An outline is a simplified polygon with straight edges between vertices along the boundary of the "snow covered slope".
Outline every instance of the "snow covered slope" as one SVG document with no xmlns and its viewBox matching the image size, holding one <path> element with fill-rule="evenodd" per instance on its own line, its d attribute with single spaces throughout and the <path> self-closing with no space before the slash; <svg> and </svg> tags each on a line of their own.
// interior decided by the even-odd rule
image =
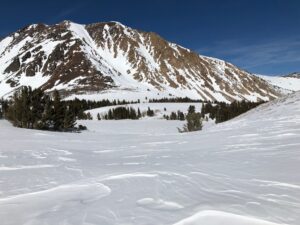
<svg viewBox="0 0 300 225">
<path fill-rule="evenodd" d="M 144 225 L 148 224 L 163 225 L 193 225 L 197 224 L 216 225 L 275 225 L 281 224 L 300 225 L 300 150 L 300 93 L 298 92 L 284 98 L 262 105 L 235 119 L 199 132 L 187 133 L 178 133 L 176 127 L 181 126 L 183 122 L 152 119 L 135 121 L 82 121 L 89 127 L 88 131 L 79 134 L 48 132 L 15 128 L 5 121 L 0 121 L 0 211 L 1 225 L 54 225 L 70 224 L 83 225 L 110 225 L 129 224 Z"/>
<path fill-rule="evenodd" d="M 286 90 L 287 92 L 290 91 L 300 91 L 300 75 L 299 73 L 296 73 L 292 74 L 284 76 L 268 76 L 260 75 L 258 76 L 267 81 L 271 84 Z"/>
<path fill-rule="evenodd" d="M 80 25 L 67 21 L 54 25 L 36 24 L 24 28 L 7 37 L 0 42 L 0 97 L 9 95 L 16 89 L 24 85 L 30 85 L 34 87 L 40 87 L 48 91 L 57 89 L 70 98 L 78 97 L 88 99 L 112 98 L 117 99 L 137 99 L 170 97 L 174 96 L 191 98 L 196 99 L 226 101 L 240 100 L 245 99 L 253 101 L 275 99 L 281 94 L 265 81 L 222 60 L 199 55 L 178 45 L 168 42 L 155 33 L 139 31 L 128 27 L 116 22 L 98 23 L 86 25 Z"/>
</svg>

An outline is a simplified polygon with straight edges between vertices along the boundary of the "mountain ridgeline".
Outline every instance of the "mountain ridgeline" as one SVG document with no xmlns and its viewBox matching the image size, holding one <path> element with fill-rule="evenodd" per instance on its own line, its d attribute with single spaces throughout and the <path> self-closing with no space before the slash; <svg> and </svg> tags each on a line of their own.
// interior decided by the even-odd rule
<svg viewBox="0 0 300 225">
<path fill-rule="evenodd" d="M 229 102 L 245 100 L 252 101 L 267 101 L 278 97 L 282 94 L 266 81 L 243 70 L 225 61 L 200 55 L 190 50 L 169 42 L 155 33 L 136 30 L 115 22 L 96 23 L 87 25 L 79 25 L 66 20 L 58 24 L 53 25 L 37 24 L 28 26 L 14 33 L 0 41 L 0 97 L 11 96 L 13 92 L 23 86 L 30 86 L 34 88 L 40 88 L 44 91 L 49 92 L 57 90 L 61 93 L 62 97 L 71 99 L 77 96 L 90 99 L 94 97 L 100 99 L 107 98 L 122 99 L 127 98 L 133 100 L 149 98 L 184 97 L 209 101 L 220 101 Z"/>
</svg>

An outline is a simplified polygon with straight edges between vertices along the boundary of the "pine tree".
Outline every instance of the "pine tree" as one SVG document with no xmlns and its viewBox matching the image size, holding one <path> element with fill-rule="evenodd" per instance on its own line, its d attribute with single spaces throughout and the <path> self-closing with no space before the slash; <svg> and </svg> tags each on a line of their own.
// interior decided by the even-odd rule
<svg viewBox="0 0 300 225">
<path fill-rule="evenodd" d="M 32 128 L 39 129 L 40 125 L 40 123 L 42 123 L 43 118 L 43 114 L 45 106 L 45 96 L 43 92 L 39 89 L 34 89 L 31 94 L 30 107 L 30 116 L 29 114 L 30 122 L 30 127 L 28 128 Z"/>
<path fill-rule="evenodd" d="M 151 107 L 148 107 L 147 114 L 147 116 L 152 117 L 154 116 L 154 111 L 149 108 Z"/>
<path fill-rule="evenodd" d="M 52 103 L 50 97 L 47 95 L 45 95 L 44 98 L 44 109 L 41 115 L 41 121 L 36 125 L 36 129 L 51 130 L 53 129 L 54 123 L 53 125 L 52 114 Z"/>
<path fill-rule="evenodd" d="M 129 109 L 130 119 L 135 119 L 133 120 L 138 119 L 137 113 L 136 112 L 134 108 L 130 107 Z"/>
<path fill-rule="evenodd" d="M 107 117 L 109 121 L 110 120 L 114 119 L 113 116 L 113 114 L 111 109 L 109 109 Z"/>
<path fill-rule="evenodd" d="M 188 109 L 188 114 L 196 113 L 195 112 L 195 106 L 194 105 L 190 105 Z"/>
<path fill-rule="evenodd" d="M 177 119 L 182 121 L 185 120 L 185 117 L 183 112 L 179 111 L 177 113 Z"/>
<path fill-rule="evenodd" d="M 141 118 L 142 116 L 142 115 L 139 108 L 138 109 L 138 118 Z"/>
<path fill-rule="evenodd" d="M 188 113 L 186 117 L 187 122 L 183 127 L 183 129 L 179 129 L 178 127 L 178 131 L 182 133 L 183 132 L 188 132 L 197 131 L 202 129 L 202 121 L 201 114 L 199 113 Z"/>
<path fill-rule="evenodd" d="M 65 110 L 64 109 L 65 113 L 63 121 L 63 129 L 64 131 L 68 131 L 73 129 L 76 123 L 76 121 L 75 117 L 73 113 L 68 106 L 67 106 Z"/>
<path fill-rule="evenodd" d="M 60 95 L 58 91 L 56 89 L 53 94 L 53 111 L 52 115 L 53 125 L 54 130 L 61 130 L 63 129 L 64 117 L 65 116 L 63 104 L 61 102 Z"/>
<path fill-rule="evenodd" d="M 89 112 L 87 113 L 86 114 L 87 119 L 86 117 L 87 120 L 92 120 L 93 118 L 90 112 Z"/>
<path fill-rule="evenodd" d="M 101 117 L 99 113 L 97 113 L 97 119 L 100 120 L 101 120 Z"/>
<path fill-rule="evenodd" d="M 170 119 L 171 120 L 177 120 L 177 116 L 175 112 L 171 112 Z"/>
<path fill-rule="evenodd" d="M 201 116 L 204 117 L 205 115 L 205 107 L 204 103 L 202 103 L 201 112 Z"/>
</svg>

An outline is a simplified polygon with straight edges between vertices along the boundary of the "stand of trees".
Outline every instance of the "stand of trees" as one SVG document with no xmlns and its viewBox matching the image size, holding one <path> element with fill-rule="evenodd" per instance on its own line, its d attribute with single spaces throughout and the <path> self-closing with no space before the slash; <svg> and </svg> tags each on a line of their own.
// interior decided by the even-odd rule
<svg viewBox="0 0 300 225">
<path fill-rule="evenodd" d="M 137 111 L 134 108 L 130 107 L 116 107 L 118 108 L 109 109 L 107 113 L 103 117 L 103 119 L 110 120 L 118 120 L 127 119 L 131 119 L 135 120 L 141 118 L 142 116 L 139 108 Z M 101 118 L 99 114 L 98 113 L 97 117 L 99 121 Z"/>
<path fill-rule="evenodd" d="M 181 120 L 181 121 L 185 120 L 185 116 L 184 113 L 179 110 L 176 112 L 171 112 L 171 114 L 169 115 L 164 115 L 163 117 L 168 120 Z"/>
<path fill-rule="evenodd" d="M 62 101 L 58 90 L 50 94 L 45 94 L 42 90 L 38 89 L 33 90 L 29 87 L 24 87 L 15 93 L 10 101 L 0 100 L 0 119 L 5 118 L 12 122 L 14 126 L 25 128 L 36 129 L 62 131 L 71 131 L 76 130 L 75 123 L 77 119 L 92 119 L 91 113 L 85 113 L 85 111 L 90 109 L 114 105 L 138 103 L 140 101 L 134 102 L 101 100 L 103 101 L 91 101 L 75 99 L 74 100 Z M 202 128 L 202 119 L 209 117 L 219 123 L 233 118 L 257 106 L 263 102 L 254 103 L 245 101 L 237 102 L 233 102 L 229 104 L 217 102 L 206 102 L 199 100 L 194 100 L 187 98 L 178 98 L 170 99 L 166 98 L 164 99 L 153 99 L 149 102 L 202 102 L 202 107 L 201 112 L 195 112 L 195 106 L 191 105 L 186 116 L 182 111 L 173 112 L 169 115 L 164 115 L 164 118 L 170 120 L 187 120 L 187 124 L 182 131 L 193 131 Z M 141 113 L 139 108 L 138 111 L 131 107 L 121 106 L 110 110 L 101 118 L 110 120 L 131 119 L 138 119 L 144 116 L 152 117 L 156 113 L 148 107 L 147 111 Z M 101 119 L 100 115 L 96 115 L 99 121 Z M 201 121 L 199 126 L 200 119 Z"/>
<path fill-rule="evenodd" d="M 195 112 L 195 106 L 191 105 L 188 109 L 188 112 L 186 116 L 186 120 L 187 122 L 182 129 L 178 128 L 179 132 L 187 132 L 194 131 L 202 129 L 202 122 L 204 118 L 208 115 L 211 119 L 214 119 L 216 123 L 220 123 L 231 119 L 241 114 L 246 112 L 251 109 L 254 108 L 263 103 L 264 102 L 252 102 L 243 101 L 239 102 L 233 102 L 229 104 L 223 103 L 215 103 L 214 106 L 211 102 L 205 103 L 207 104 L 202 103 L 201 112 Z M 169 117 L 175 119 L 179 119 L 174 112 Z"/>
<path fill-rule="evenodd" d="M 45 94 L 42 90 L 38 89 L 33 90 L 29 87 L 23 87 L 13 95 L 10 101 L 0 101 L 0 118 L 5 118 L 12 122 L 12 125 L 23 128 L 47 130 L 60 131 L 69 131 L 78 130 L 75 126 L 75 122 L 77 119 L 82 120 L 91 120 L 92 118 L 91 113 L 85 113 L 85 111 L 90 109 L 109 106 L 138 103 L 138 101 L 134 101 L 116 100 L 113 101 L 105 100 L 98 101 L 82 100 L 77 99 L 64 101 L 61 100 L 59 92 L 55 91 L 51 94 Z M 130 116 L 131 118 L 135 117 L 131 111 Z M 79 129 L 84 129 L 84 126 L 79 126 Z M 137 117 L 139 117 L 137 112 Z"/>
<path fill-rule="evenodd" d="M 177 97 L 175 98 L 169 98 L 153 99 L 149 99 L 149 102 L 152 103 L 168 103 L 166 102 L 175 103 L 179 103 L 196 102 L 207 102 L 202 100 L 198 99 L 200 100 L 191 99 L 187 97 L 181 98 L 183 97 Z"/>
<path fill-rule="evenodd" d="M 212 103 L 210 102 L 204 103 L 203 101 L 201 111 L 201 116 L 203 119 L 207 117 L 208 117 L 213 120 L 215 120 L 216 123 L 220 123 L 231 119 L 241 114 L 246 112 L 251 109 L 256 107 L 265 102 L 250 102 L 244 101 L 238 102 L 236 101 L 229 104 L 222 102 L 216 102 Z M 173 112 L 169 115 L 164 115 L 164 118 L 168 120 L 184 120 L 185 118 L 185 114 L 180 111 L 176 112 Z M 196 106 L 190 105 L 188 109 L 188 114 L 196 113 L 195 112 L 195 107 Z"/>
<path fill-rule="evenodd" d="M 110 101 L 106 99 L 107 100 L 96 101 L 84 100 L 80 100 L 76 98 L 74 100 L 70 100 L 64 101 L 70 108 L 72 111 L 77 117 L 77 119 L 83 119 L 81 120 L 91 119 L 91 116 L 84 113 L 84 111 L 96 108 L 104 107 L 108 106 L 112 106 L 126 104 L 131 104 L 136 103 L 138 102 L 131 101 L 131 102 L 123 100 L 121 101 L 118 100 Z"/>
<path fill-rule="evenodd" d="M 231 119 L 251 109 L 256 107 L 265 102 L 249 102 L 242 100 L 244 101 L 239 102 L 235 101 L 230 104 L 223 103 L 223 102 L 213 105 L 209 102 L 205 104 L 202 104 L 201 112 L 201 116 L 204 118 L 205 114 L 209 114 L 210 119 L 215 119 L 216 123 L 218 123 L 226 121 Z"/>
<path fill-rule="evenodd" d="M 48 95 L 45 94 L 42 90 L 38 89 L 33 90 L 29 87 L 24 87 L 14 94 L 12 98 L 8 103 L 3 112 L 6 119 L 8 119 L 14 126 L 24 128 L 45 130 L 62 131 L 71 131 L 76 130 L 75 126 L 76 122 L 76 116 L 68 104 L 60 100 L 59 92 L 55 91 L 53 94 L 52 98 Z"/>
</svg>

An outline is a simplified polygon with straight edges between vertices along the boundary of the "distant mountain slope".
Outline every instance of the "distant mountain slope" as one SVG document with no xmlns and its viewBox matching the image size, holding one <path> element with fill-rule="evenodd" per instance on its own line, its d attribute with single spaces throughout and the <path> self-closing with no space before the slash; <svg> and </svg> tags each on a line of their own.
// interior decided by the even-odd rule
<svg viewBox="0 0 300 225">
<path fill-rule="evenodd" d="M 30 85 L 34 87 L 40 87 L 48 91 L 58 89 L 67 96 L 72 96 L 80 94 L 84 98 L 100 98 L 105 97 L 122 98 L 155 98 L 175 96 L 183 97 L 187 96 L 194 99 L 226 101 L 240 100 L 244 99 L 253 101 L 274 99 L 281 94 L 262 79 L 248 73 L 225 61 L 199 55 L 178 45 L 168 42 L 155 33 L 139 31 L 125 26 L 117 22 L 98 23 L 87 25 L 81 25 L 65 21 L 55 25 L 36 24 L 26 27 L 3 39 L 0 43 L 0 96 L 4 96 L 23 85 Z"/>
<path fill-rule="evenodd" d="M 300 79 L 300 72 L 296 72 L 289 74 L 282 77 L 291 77 Z"/>
<path fill-rule="evenodd" d="M 267 81 L 272 85 L 279 87 L 288 91 L 299 91 L 300 89 L 300 73 L 293 73 L 288 75 L 282 76 L 269 76 L 259 75 L 259 76 Z"/>
</svg>

